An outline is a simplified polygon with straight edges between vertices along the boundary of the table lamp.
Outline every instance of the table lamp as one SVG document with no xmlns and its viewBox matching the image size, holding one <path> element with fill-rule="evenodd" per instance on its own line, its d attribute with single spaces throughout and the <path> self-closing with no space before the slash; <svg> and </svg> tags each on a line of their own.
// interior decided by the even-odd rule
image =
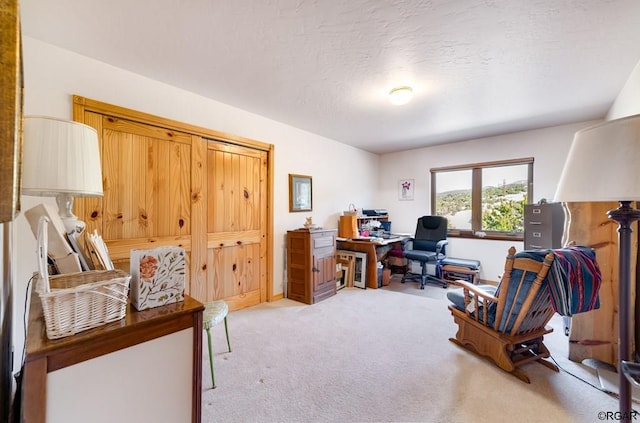
<svg viewBox="0 0 640 423">
<path fill-rule="evenodd" d="M 567 158 L 554 199 L 561 202 L 588 202 L 619 201 L 619 207 L 607 213 L 608 217 L 618 223 L 619 240 L 618 249 L 618 324 L 619 334 L 618 357 L 619 388 L 620 392 L 619 401 L 621 421 L 631 422 L 631 385 L 625 374 L 623 363 L 629 363 L 631 354 L 630 347 L 630 310 L 631 306 L 630 285 L 631 224 L 640 218 L 640 211 L 632 207 L 632 202 L 640 200 L 640 173 L 638 169 L 640 162 L 640 114 L 609 121 L 581 130 L 576 133 Z"/>
<path fill-rule="evenodd" d="M 24 121 L 22 194 L 33 196 L 55 196 L 58 207 L 58 212 L 63 222 L 68 235 L 78 235 L 84 231 L 85 224 L 74 215 L 72 210 L 74 197 L 83 196 L 103 196 L 101 166 L 98 142 L 98 135 L 95 129 L 81 123 L 40 116 L 25 116 Z"/>
</svg>

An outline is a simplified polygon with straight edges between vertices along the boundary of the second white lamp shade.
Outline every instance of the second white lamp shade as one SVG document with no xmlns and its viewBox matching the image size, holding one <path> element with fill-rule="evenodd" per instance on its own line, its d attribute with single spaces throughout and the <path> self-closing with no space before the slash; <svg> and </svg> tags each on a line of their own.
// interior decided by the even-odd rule
<svg viewBox="0 0 640 423">
<path fill-rule="evenodd" d="M 565 202 L 632 201 L 640 200 L 640 172 L 638 168 L 640 164 L 640 115 L 636 115 L 609 121 L 581 130 L 576 133 L 554 197 L 555 201 Z"/>
</svg>

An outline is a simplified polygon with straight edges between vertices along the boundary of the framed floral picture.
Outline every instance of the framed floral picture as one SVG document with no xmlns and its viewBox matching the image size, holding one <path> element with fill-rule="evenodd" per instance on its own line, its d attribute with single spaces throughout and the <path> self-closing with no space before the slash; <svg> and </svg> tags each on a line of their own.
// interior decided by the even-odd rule
<svg viewBox="0 0 640 423">
<path fill-rule="evenodd" d="M 399 181 L 399 200 L 414 200 L 414 186 L 415 184 L 414 179 L 403 179 Z"/>
<path fill-rule="evenodd" d="M 293 174 L 289 174 L 289 208 L 290 212 L 295 212 L 312 211 L 312 177 L 310 176 Z"/>
</svg>

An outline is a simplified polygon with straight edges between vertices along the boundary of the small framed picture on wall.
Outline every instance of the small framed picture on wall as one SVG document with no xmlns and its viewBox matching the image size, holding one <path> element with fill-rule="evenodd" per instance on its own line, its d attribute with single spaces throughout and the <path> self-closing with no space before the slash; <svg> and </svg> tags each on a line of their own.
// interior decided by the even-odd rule
<svg viewBox="0 0 640 423">
<path fill-rule="evenodd" d="M 310 176 L 293 174 L 289 174 L 289 208 L 290 212 L 295 212 L 312 211 L 312 177 Z"/>
<path fill-rule="evenodd" d="M 402 179 L 399 182 L 398 190 L 399 188 L 399 200 L 414 200 L 414 186 L 415 184 L 414 179 Z"/>
</svg>

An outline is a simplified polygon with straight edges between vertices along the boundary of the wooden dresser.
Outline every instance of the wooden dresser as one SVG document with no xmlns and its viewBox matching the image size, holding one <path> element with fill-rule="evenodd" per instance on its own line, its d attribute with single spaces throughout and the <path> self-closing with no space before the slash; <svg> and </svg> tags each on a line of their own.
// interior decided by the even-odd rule
<svg viewBox="0 0 640 423">
<path fill-rule="evenodd" d="M 287 296 L 291 299 L 309 304 L 313 304 L 332 296 L 336 294 L 336 229 L 299 229 L 287 232 Z"/>
<path fill-rule="evenodd" d="M 546 203 L 542 204 L 526 204 L 524 211 L 524 250 L 533 249 L 561 248 L 565 222 L 565 215 L 563 207 L 561 203 Z"/>
<path fill-rule="evenodd" d="M 138 312 L 129 305 L 126 316 L 120 320 L 58 340 L 49 340 L 46 335 L 43 315 L 39 297 L 34 293 L 31 297 L 22 392 L 22 421 L 26 423 L 93 423 L 164 421 L 199 423 L 201 418 L 202 352 L 202 304 L 187 295 L 184 301 Z"/>
</svg>

